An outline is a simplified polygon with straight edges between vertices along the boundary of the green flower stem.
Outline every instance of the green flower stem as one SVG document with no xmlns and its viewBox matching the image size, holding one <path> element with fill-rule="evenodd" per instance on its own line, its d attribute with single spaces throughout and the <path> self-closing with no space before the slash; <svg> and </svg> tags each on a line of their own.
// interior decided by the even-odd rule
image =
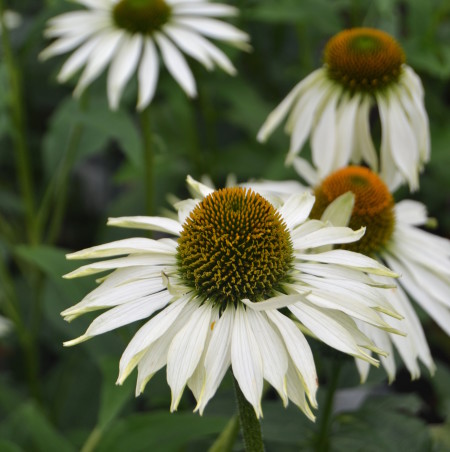
<svg viewBox="0 0 450 452">
<path fill-rule="evenodd" d="M 335 394 L 338 385 L 341 367 L 341 361 L 337 357 L 333 359 L 333 364 L 331 372 L 331 378 L 327 388 L 326 399 L 325 401 L 321 419 L 318 429 L 315 452 L 326 452 L 329 450 L 330 442 L 329 434 L 330 434 L 333 406 Z"/>
<path fill-rule="evenodd" d="M 101 427 L 97 426 L 91 432 L 86 441 L 83 445 L 80 452 L 93 452 L 101 439 L 103 435 L 103 430 Z"/>
<path fill-rule="evenodd" d="M 231 418 L 227 424 L 224 429 L 216 440 L 208 450 L 208 452 L 231 452 L 235 443 L 237 436 L 239 432 L 239 419 L 237 415 L 236 415 Z"/>
<path fill-rule="evenodd" d="M 253 406 L 249 403 L 243 394 L 235 377 L 233 376 L 235 390 L 238 406 L 239 417 L 242 435 L 243 435 L 244 444 L 246 452 L 263 452 L 264 450 L 260 423 L 256 416 Z"/>
<path fill-rule="evenodd" d="M 9 36 L 9 32 L 4 20 L 4 7 L 3 0 L 0 0 L 0 21 L 2 30 L 1 34 L 4 57 L 8 73 L 10 84 L 11 106 L 12 130 L 12 137 L 15 149 L 17 177 L 20 185 L 25 207 L 25 217 L 27 236 L 30 243 L 35 244 L 37 240 L 35 228 L 35 208 L 33 190 L 33 182 L 29 156 L 29 152 L 26 140 L 26 133 L 23 103 L 23 97 L 20 73 L 17 67 L 14 57 Z"/>
<path fill-rule="evenodd" d="M 146 215 L 153 216 L 154 206 L 154 187 L 155 183 L 154 178 L 154 162 L 153 139 L 150 124 L 149 106 L 140 113 L 140 119 L 143 142 L 144 160 L 144 169 L 145 201 L 145 209 Z"/>
<path fill-rule="evenodd" d="M 24 324 L 18 308 L 18 300 L 13 281 L 6 265 L 4 258 L 0 256 L 0 283 L 2 299 L 2 305 L 8 318 L 12 321 L 16 330 L 19 341 L 24 353 L 26 366 L 26 371 L 30 392 L 37 401 L 41 401 L 38 370 L 38 350 L 32 336 L 27 328 Z"/>
</svg>

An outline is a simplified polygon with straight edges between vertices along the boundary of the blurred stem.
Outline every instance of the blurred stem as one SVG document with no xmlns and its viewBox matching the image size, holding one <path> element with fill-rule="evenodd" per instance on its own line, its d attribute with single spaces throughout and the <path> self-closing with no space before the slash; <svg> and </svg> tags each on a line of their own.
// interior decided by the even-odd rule
<svg viewBox="0 0 450 452">
<path fill-rule="evenodd" d="M 154 187 L 155 183 L 154 178 L 154 159 L 153 140 L 150 122 L 150 113 L 149 106 L 139 113 L 140 118 L 141 130 L 143 141 L 144 163 L 144 173 L 145 199 L 145 213 L 149 216 L 153 215 L 154 205 Z"/>
<path fill-rule="evenodd" d="M 97 425 L 91 432 L 86 441 L 83 445 L 80 452 L 90 452 L 94 451 L 102 436 L 103 432 L 102 428 L 98 426 Z"/>
<path fill-rule="evenodd" d="M 333 363 L 330 380 L 327 388 L 326 399 L 325 401 L 321 419 L 318 429 L 315 452 L 328 452 L 330 445 L 330 433 L 334 398 L 338 385 L 341 368 L 341 362 L 338 358 L 334 358 Z"/>
<path fill-rule="evenodd" d="M 300 59 L 302 71 L 306 74 L 312 72 L 314 68 L 314 64 L 311 51 L 310 46 L 302 44 L 308 42 L 309 42 L 308 31 L 308 27 L 306 27 L 304 23 L 301 23 L 296 26 L 298 41 L 300 48 Z"/>
<path fill-rule="evenodd" d="M 38 243 L 35 229 L 35 210 L 33 190 L 33 182 L 29 156 L 29 152 L 26 140 L 25 116 L 24 111 L 22 86 L 20 73 L 15 60 L 10 41 L 9 32 L 4 20 L 4 7 L 3 0 L 0 0 L 0 18 L 2 43 L 5 63 L 7 68 L 10 84 L 12 128 L 12 137 L 15 149 L 17 177 L 20 185 L 25 207 L 25 219 L 28 241 L 32 244 Z"/>
<path fill-rule="evenodd" d="M 38 363 L 38 350 L 31 334 L 24 324 L 20 315 L 18 299 L 13 281 L 5 262 L 5 260 L 2 256 L 0 259 L 0 276 L 1 288 L 4 294 L 4 306 L 5 312 L 9 318 L 14 324 L 21 347 L 25 356 L 26 371 L 30 392 L 37 401 L 41 401 L 39 386 Z"/>
<path fill-rule="evenodd" d="M 233 378 L 238 407 L 239 417 L 242 435 L 243 435 L 244 444 L 246 452 L 264 452 L 264 447 L 260 423 L 256 416 L 253 406 L 249 403 L 243 394 L 237 381 L 233 375 Z"/>
<path fill-rule="evenodd" d="M 37 221 L 38 236 L 40 237 L 47 222 L 51 218 L 48 229 L 48 233 L 45 241 L 49 243 L 54 243 L 58 237 L 61 227 L 66 209 L 67 199 L 67 194 L 70 177 L 70 172 L 74 163 L 83 131 L 83 127 L 80 123 L 76 123 L 71 129 L 66 148 L 60 163 L 58 169 L 48 185 L 38 212 Z M 82 96 L 79 105 L 81 111 L 85 111 L 87 107 L 88 101 L 87 91 Z"/>
<path fill-rule="evenodd" d="M 219 436 L 213 444 L 208 450 L 208 452 L 231 452 L 235 443 L 239 430 L 239 419 L 237 415 L 234 415 L 229 421 Z"/>
</svg>

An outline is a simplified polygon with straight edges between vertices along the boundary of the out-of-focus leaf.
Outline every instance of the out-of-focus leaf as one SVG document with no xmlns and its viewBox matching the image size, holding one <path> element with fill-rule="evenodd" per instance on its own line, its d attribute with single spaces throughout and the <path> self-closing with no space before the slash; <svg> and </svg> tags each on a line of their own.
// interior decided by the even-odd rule
<svg viewBox="0 0 450 452">
<path fill-rule="evenodd" d="M 178 452 L 186 442 L 210 436 L 212 441 L 214 436 L 221 432 L 228 420 L 227 418 L 207 416 L 201 417 L 197 414 L 185 413 L 171 413 L 167 411 L 145 414 L 136 414 L 113 423 L 103 437 L 97 448 L 97 452 L 134 452 L 148 450 L 156 450 L 160 452 Z"/>
<path fill-rule="evenodd" d="M 412 395 L 405 396 L 397 394 L 390 396 L 378 396 L 367 399 L 362 408 L 357 411 L 338 415 L 333 425 L 333 433 L 330 440 L 332 452 L 342 452 L 352 450 L 363 450 L 369 452 L 422 452 L 431 448 L 431 439 L 425 423 L 418 419 L 416 415 L 421 405 L 420 399 Z"/>
<path fill-rule="evenodd" d="M 135 382 L 133 378 L 128 378 L 123 385 L 116 385 L 116 382 L 118 374 L 118 360 L 115 358 L 109 358 L 102 361 L 101 366 L 103 373 L 101 396 L 101 400 L 98 419 L 98 424 L 100 428 L 104 428 L 114 420 L 128 401 L 134 397 L 134 392 Z"/>
<path fill-rule="evenodd" d="M 0 439 L 0 450 L 3 452 L 21 452 L 25 450 L 23 449 L 16 444 L 10 441 L 6 440 Z"/>
<path fill-rule="evenodd" d="M 74 446 L 55 428 L 38 408 L 32 402 L 28 402 L 16 408 L 5 421 L 0 424 L 0 437 L 17 443 L 26 450 L 31 450 L 41 452 L 71 452 L 76 450 Z"/>
<path fill-rule="evenodd" d="M 450 449 L 450 423 L 445 423 L 447 424 L 431 426 L 430 429 L 431 437 L 432 435 L 433 445 L 432 452 L 448 452 Z"/>
</svg>

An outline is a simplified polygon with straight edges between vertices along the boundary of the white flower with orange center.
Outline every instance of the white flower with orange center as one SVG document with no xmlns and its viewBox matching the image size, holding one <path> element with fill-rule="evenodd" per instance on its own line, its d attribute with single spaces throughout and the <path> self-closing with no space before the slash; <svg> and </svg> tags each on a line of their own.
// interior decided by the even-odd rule
<svg viewBox="0 0 450 452">
<path fill-rule="evenodd" d="M 420 79 L 411 68 L 405 64 L 405 55 L 399 44 L 386 32 L 369 28 L 353 28 L 339 33 L 330 39 L 324 50 L 324 65 L 297 84 L 277 108 L 270 114 L 258 133 L 258 139 L 263 142 L 289 113 L 285 129 L 290 136 L 290 146 L 286 161 L 291 164 L 309 136 L 313 162 L 322 178 L 331 172 L 350 163 L 366 162 L 374 171 L 379 171 L 389 187 L 393 188 L 400 183 L 407 182 L 411 190 L 416 190 L 419 185 L 418 176 L 424 164 L 429 160 L 430 144 L 428 119 L 424 105 L 424 93 Z M 374 103 L 378 107 L 382 132 L 379 159 L 370 132 L 369 114 Z"/>
<path fill-rule="evenodd" d="M 195 80 L 183 54 L 184 53 L 198 61 L 211 71 L 216 64 L 232 76 L 237 72 L 226 54 L 206 38 L 211 38 L 226 42 L 240 48 L 248 49 L 249 35 L 216 18 L 236 15 L 238 11 L 234 7 L 204 0 L 74 0 L 85 6 L 86 10 L 69 12 L 51 19 L 45 33 L 48 38 L 58 38 L 40 54 L 42 59 L 75 50 L 58 73 L 58 80 L 63 83 L 84 67 L 74 93 L 77 97 L 103 72 L 108 64 L 107 91 L 110 107 L 117 110 L 123 90 L 133 74 L 137 72 L 138 88 L 137 109 L 144 109 L 153 99 L 160 69 L 160 53 L 164 64 L 175 80 L 190 97 L 196 96 L 196 85 Z"/>
<path fill-rule="evenodd" d="M 396 332 L 383 318 L 383 313 L 398 316 L 373 278 L 382 274 L 387 278 L 394 273 L 371 258 L 346 250 L 322 251 L 323 247 L 354 242 L 363 236 L 364 228 L 355 231 L 346 227 L 334 227 L 321 221 L 307 219 L 315 199 L 307 193 L 292 196 L 277 209 L 263 197 L 249 189 L 238 187 L 213 190 L 189 178 L 190 187 L 197 198 L 177 203 L 179 220 L 160 217 L 125 217 L 108 220 L 110 225 L 160 231 L 176 237 L 158 239 L 132 238 L 94 247 L 68 255 L 69 259 L 112 258 L 84 266 L 65 276 L 70 278 L 114 270 L 101 280 L 100 286 L 86 296 L 81 302 L 61 313 L 68 322 L 89 311 L 109 309 L 94 320 L 83 335 L 64 344 L 73 345 L 135 321 L 147 319 L 131 340 L 121 358 L 118 383 L 122 383 L 136 366 L 138 371 L 136 394 L 140 394 L 151 377 L 160 369 L 167 365 L 167 380 L 172 392 L 171 410 L 176 410 L 186 385 L 191 389 L 197 401 L 196 409 L 201 413 L 216 391 L 226 372 L 230 367 L 245 397 L 253 407 L 258 417 L 262 415 L 261 402 L 264 379 L 275 388 L 286 406 L 290 399 L 310 418 L 315 418 L 309 406 L 316 407 L 317 377 L 312 353 L 302 330 L 336 349 L 376 365 L 378 361 L 371 356 L 371 351 L 383 354 L 356 326 L 356 321 L 370 324 L 385 331 Z"/>
<path fill-rule="evenodd" d="M 355 230 L 366 226 L 366 234 L 357 242 L 343 245 L 339 247 L 370 256 L 389 266 L 399 274 L 398 287 L 385 293 L 391 304 L 404 318 L 396 325 L 397 319 L 392 319 L 391 324 L 401 327 L 407 334 L 406 338 L 386 333 L 359 323 L 360 328 L 380 347 L 390 352 L 388 356 L 381 358 L 390 378 L 394 379 L 396 368 L 391 343 L 395 345 L 402 359 L 414 379 L 420 376 L 419 360 L 433 373 L 435 368 L 421 324 L 408 297 L 416 301 L 446 333 L 450 336 L 450 241 L 427 232 L 419 228 L 427 225 L 428 220 L 425 206 L 417 201 L 405 200 L 395 203 L 390 191 L 380 177 L 367 168 L 354 166 L 338 170 L 327 177 L 314 189 L 316 202 L 311 212 L 311 218 L 321 218 L 328 207 L 341 196 L 351 191 L 354 195 L 354 207 L 347 225 Z M 359 361 L 359 366 L 363 376 L 367 374 L 369 367 Z M 335 221 L 328 216 L 332 223 L 338 225 L 347 224 L 339 220 Z M 384 278 L 373 276 L 382 283 Z"/>
</svg>

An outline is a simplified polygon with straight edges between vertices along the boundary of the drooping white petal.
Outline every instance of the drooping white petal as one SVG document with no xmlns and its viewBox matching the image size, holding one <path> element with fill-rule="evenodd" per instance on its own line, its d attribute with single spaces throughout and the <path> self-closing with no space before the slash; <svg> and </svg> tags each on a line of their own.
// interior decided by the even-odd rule
<svg viewBox="0 0 450 452">
<path fill-rule="evenodd" d="M 263 364 L 257 341 L 248 320 L 246 312 L 239 303 L 236 309 L 232 335 L 231 350 L 231 360 L 234 377 L 235 377 L 244 396 L 253 407 L 258 418 L 262 416 L 261 400 L 263 385 Z"/>
<path fill-rule="evenodd" d="M 96 318 L 90 325 L 84 334 L 78 338 L 64 343 L 65 346 L 69 346 L 74 345 L 89 339 L 94 336 L 104 333 L 141 319 L 151 316 L 153 313 L 162 308 L 169 302 L 172 296 L 168 291 L 158 293 L 148 296 L 114 307 Z"/>
<path fill-rule="evenodd" d="M 234 307 L 227 307 L 220 318 L 214 326 L 211 338 L 205 358 L 205 373 L 206 377 L 203 392 L 199 399 L 195 410 L 198 410 L 202 415 L 206 405 L 216 392 L 231 362 L 231 339 L 234 326 L 234 315 L 235 317 Z"/>
<path fill-rule="evenodd" d="M 89 57 L 85 68 L 80 78 L 74 91 L 74 96 L 80 96 L 87 86 L 100 75 L 103 70 L 110 61 L 122 38 L 122 33 L 115 31 L 108 33 L 103 33 L 100 40 L 95 48 L 91 53 Z"/>
<path fill-rule="evenodd" d="M 119 371 L 118 384 L 122 384 L 127 377 L 138 363 L 149 346 L 161 337 L 171 326 L 181 314 L 187 319 L 197 307 L 195 303 L 189 303 L 192 297 L 186 296 L 176 300 L 152 318 L 139 329 L 129 343 L 122 355 L 119 366 Z"/>
<path fill-rule="evenodd" d="M 172 22 L 190 28 L 206 36 L 216 39 L 228 42 L 232 44 L 238 45 L 249 41 L 249 35 L 246 33 L 227 23 L 214 19 L 199 17 L 174 17 Z"/>
<path fill-rule="evenodd" d="M 397 220 L 410 225 L 415 226 L 421 226 L 425 224 L 428 219 L 426 206 L 418 201 L 408 200 L 403 200 L 395 204 L 395 211 Z"/>
<path fill-rule="evenodd" d="M 289 359 L 288 371 L 286 377 L 286 383 L 288 396 L 291 401 L 300 408 L 303 413 L 312 421 L 315 421 L 315 417 L 308 404 L 306 400 L 305 393 L 303 386 L 303 382 L 301 377 L 298 372 L 294 363 Z"/>
<path fill-rule="evenodd" d="M 308 183 L 310 187 L 314 187 L 318 185 L 320 181 L 319 175 L 314 167 L 306 160 L 300 157 L 294 157 L 292 160 L 292 164 L 297 174 L 301 177 Z"/>
<path fill-rule="evenodd" d="M 181 224 L 177 221 L 166 217 L 148 216 L 134 216 L 132 217 L 128 217 L 108 218 L 107 225 L 120 227 L 133 228 L 163 232 L 179 236 L 182 229 Z"/>
<path fill-rule="evenodd" d="M 370 273 L 394 277 L 399 276 L 380 263 L 366 256 L 347 250 L 332 250 L 326 252 L 315 254 L 309 254 L 295 253 L 296 257 L 305 261 L 309 261 L 326 263 L 342 265 L 348 267 L 361 270 Z"/>
<path fill-rule="evenodd" d="M 143 46 L 142 55 L 138 70 L 138 93 L 137 110 L 143 110 L 153 99 L 157 84 L 159 72 L 159 60 L 155 45 L 152 39 L 145 37 Z"/>
<path fill-rule="evenodd" d="M 69 279 L 77 277 L 86 276 L 114 269 L 139 266 L 151 266 L 156 265 L 161 266 L 165 265 L 176 264 L 176 259 L 175 255 L 165 254 L 146 254 L 144 255 L 136 255 L 92 263 L 81 267 L 63 276 L 64 278 Z"/>
<path fill-rule="evenodd" d="M 173 12 L 175 16 L 192 15 L 198 16 L 221 17 L 228 16 L 232 16 L 236 15 L 239 11 L 235 7 L 223 4 L 218 4 L 203 2 L 188 2 L 177 5 Z"/>
<path fill-rule="evenodd" d="M 168 70 L 172 76 L 186 93 L 190 97 L 195 97 L 197 94 L 195 80 L 189 67 L 185 59 L 181 53 L 172 42 L 161 33 L 155 33 L 155 38 L 161 52 L 164 63 Z"/>
<path fill-rule="evenodd" d="M 286 388 L 286 373 L 288 369 L 288 362 L 286 350 L 284 344 L 278 335 L 269 323 L 264 313 L 260 313 L 250 309 L 247 309 L 246 313 L 260 351 L 263 364 L 263 373 L 264 377 L 277 391 L 286 407 L 288 402 Z"/>
<path fill-rule="evenodd" d="M 370 109 L 372 105 L 372 98 L 367 95 L 363 95 L 359 106 L 356 117 L 355 132 L 354 153 L 357 157 L 352 161 L 357 164 L 361 162 L 359 156 L 366 162 L 373 171 L 378 172 L 378 157 L 373 142 L 370 131 L 369 116 Z"/>
<path fill-rule="evenodd" d="M 128 238 L 92 247 L 65 255 L 67 259 L 79 259 L 107 257 L 136 253 L 173 254 L 175 253 L 176 245 L 175 241 L 170 242 L 161 240 L 156 240 L 145 238 Z"/>
<path fill-rule="evenodd" d="M 268 137 L 281 122 L 285 117 L 291 107 L 303 90 L 318 79 L 323 77 L 323 69 L 318 69 L 294 86 L 294 87 L 277 107 L 269 115 L 261 127 L 258 133 L 257 138 L 258 141 L 262 142 L 266 141 Z"/>
<path fill-rule="evenodd" d="M 315 197 L 311 194 L 307 192 L 302 193 L 294 194 L 288 198 L 284 204 L 279 210 L 289 229 L 292 230 L 297 226 L 303 223 L 308 217 L 313 206 L 315 201 Z"/>
<path fill-rule="evenodd" d="M 276 327 L 284 341 L 288 354 L 293 362 L 305 388 L 309 401 L 313 407 L 317 407 L 316 394 L 318 382 L 313 356 L 309 345 L 298 327 L 287 317 L 275 310 L 266 312 L 267 316 Z"/>
<path fill-rule="evenodd" d="M 205 343 L 207 333 L 210 326 L 210 320 L 212 312 L 211 307 L 207 304 L 201 305 L 198 303 L 196 309 L 192 314 L 185 326 L 179 332 L 174 338 L 169 348 L 167 360 L 167 380 L 172 392 L 171 411 L 175 411 L 177 408 L 187 381 L 196 368 L 202 354 Z"/>
<path fill-rule="evenodd" d="M 143 39 L 141 35 L 136 34 L 131 36 L 125 35 L 123 36 L 121 44 L 116 55 L 112 61 L 108 74 L 107 83 L 107 91 L 109 104 L 111 109 L 114 110 L 118 108 L 120 98 L 126 84 L 134 72 L 138 63 L 139 58 L 142 46 Z"/>
</svg>

